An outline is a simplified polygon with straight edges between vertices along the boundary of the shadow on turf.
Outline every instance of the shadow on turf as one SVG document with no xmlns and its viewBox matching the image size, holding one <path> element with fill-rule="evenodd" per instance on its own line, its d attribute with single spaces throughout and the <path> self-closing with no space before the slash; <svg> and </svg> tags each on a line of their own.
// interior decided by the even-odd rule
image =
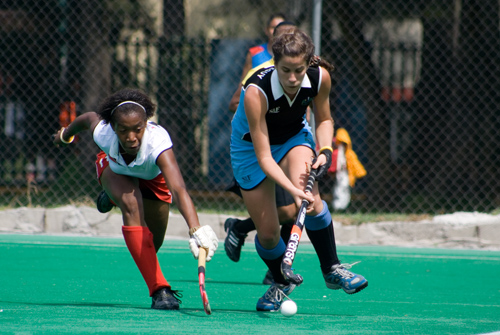
<svg viewBox="0 0 500 335">
<path fill-rule="evenodd" d="M 269 312 L 248 310 L 236 309 L 212 309 L 213 314 L 225 313 L 227 312 L 236 313 L 253 314 L 263 319 L 268 319 L 276 315 L 280 315 L 280 312 Z M 341 318 L 350 317 L 354 318 L 360 315 L 340 314 L 335 314 L 319 313 L 315 312 L 313 313 L 297 313 L 294 317 L 312 317 L 314 318 L 319 316 L 332 317 L 343 317 Z M 182 308 L 181 306 L 179 312 L 186 315 L 198 317 L 209 317 L 209 315 L 206 315 L 203 309 L 189 308 Z"/>
<path fill-rule="evenodd" d="M 263 286 L 270 286 L 261 282 L 249 282 L 229 281 L 221 281 L 206 279 L 206 284 L 208 283 L 221 284 L 232 284 L 243 285 L 247 285 L 256 286 L 254 285 Z M 190 283 L 194 283 L 198 284 L 198 280 L 184 280 L 172 279 L 168 281 L 171 282 Z"/>
<path fill-rule="evenodd" d="M 236 309 L 212 309 L 212 313 L 222 313 L 226 312 L 251 314 L 255 314 L 260 317 L 263 318 L 270 318 L 272 314 L 269 312 L 263 312 L 246 310 Z M 207 317 L 210 315 L 206 315 L 203 309 L 189 308 L 181 308 L 179 311 L 180 313 L 191 316 L 198 317 Z"/>
<path fill-rule="evenodd" d="M 97 303 L 83 302 L 67 303 L 63 302 L 57 303 L 54 302 L 50 303 L 41 303 L 43 302 L 36 303 L 30 302 L 14 301 L 10 301 L 0 300 L 0 303 L 18 304 L 22 305 L 26 305 L 33 306 L 33 305 L 40 306 L 62 306 L 85 307 L 103 307 L 101 308 L 108 307 L 119 308 L 142 309 L 150 309 L 143 307 L 139 307 L 128 304 L 113 304 Z"/>
<path fill-rule="evenodd" d="M 18 304 L 22 305 L 37 306 L 58 306 L 86 307 L 117 308 L 135 309 L 144 310 L 149 310 L 160 313 L 171 312 L 179 312 L 186 315 L 197 317 L 210 317 L 204 312 L 203 308 L 184 308 L 182 307 L 176 311 L 155 310 L 148 307 L 140 307 L 127 304 L 115 304 L 93 303 L 63 303 L 65 302 L 57 303 L 39 303 L 15 301 L 8 301 L 0 300 L 0 303 Z M 281 314 L 278 312 L 267 312 L 251 310 L 233 309 L 212 309 L 212 313 L 222 313 L 226 312 L 237 313 L 254 314 L 261 318 L 266 319 L 270 318 L 274 315 Z M 297 313 L 296 316 L 309 316 L 316 317 L 321 315 L 326 316 L 353 317 L 357 317 L 357 315 L 315 313 Z"/>
<path fill-rule="evenodd" d="M 156 312 L 171 312 L 169 311 L 159 310 L 155 310 L 148 307 L 141 307 L 135 306 L 128 304 L 116 304 L 94 303 L 85 302 L 79 303 L 63 303 L 65 302 L 57 303 L 39 303 L 16 301 L 10 301 L 0 300 L 0 303 L 17 304 L 21 305 L 38 306 L 52 306 L 59 307 L 63 306 L 82 307 L 89 307 L 96 308 L 94 307 L 107 308 L 122 308 L 131 309 L 150 310 Z M 182 308 L 182 305 L 179 310 L 174 312 L 179 312 L 183 314 L 198 317 L 205 317 L 209 316 L 204 312 L 203 308 Z M 256 314 L 263 318 L 269 318 L 270 316 L 268 312 L 261 312 L 245 310 L 229 309 L 218 309 L 216 310 L 211 310 L 214 312 L 226 312 L 249 313 Z"/>
</svg>

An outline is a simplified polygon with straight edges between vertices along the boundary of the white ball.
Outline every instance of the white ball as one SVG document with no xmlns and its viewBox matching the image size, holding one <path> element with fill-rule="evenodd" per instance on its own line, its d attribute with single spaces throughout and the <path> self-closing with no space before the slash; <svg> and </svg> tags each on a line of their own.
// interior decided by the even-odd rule
<svg viewBox="0 0 500 335">
<path fill-rule="evenodd" d="M 280 309 L 282 315 L 287 316 L 287 317 L 295 315 L 297 311 L 297 306 L 295 302 L 291 300 L 287 300 L 283 302 Z"/>
</svg>

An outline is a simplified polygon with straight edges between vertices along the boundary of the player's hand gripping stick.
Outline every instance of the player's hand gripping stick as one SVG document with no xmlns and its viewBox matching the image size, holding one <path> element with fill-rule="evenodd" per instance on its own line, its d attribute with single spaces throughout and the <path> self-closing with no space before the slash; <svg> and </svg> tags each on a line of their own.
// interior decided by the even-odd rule
<svg viewBox="0 0 500 335">
<path fill-rule="evenodd" d="M 304 199 L 303 199 L 294 224 L 292 228 L 291 233 L 281 264 L 281 272 L 285 279 L 291 283 L 299 285 L 303 282 L 302 276 L 293 273 L 292 268 L 293 261 L 295 257 L 304 226 L 304 222 L 306 214 L 306 210 L 310 202 Z M 304 192 L 311 192 L 316 178 L 317 169 L 312 169 L 309 175 L 306 187 Z"/>
</svg>

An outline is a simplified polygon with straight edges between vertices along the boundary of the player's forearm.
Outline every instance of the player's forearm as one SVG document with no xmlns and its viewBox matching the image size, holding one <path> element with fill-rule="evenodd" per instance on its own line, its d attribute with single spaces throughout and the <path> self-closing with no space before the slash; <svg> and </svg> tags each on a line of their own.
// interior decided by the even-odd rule
<svg viewBox="0 0 500 335">
<path fill-rule="evenodd" d="M 187 190 L 179 192 L 172 192 L 173 197 L 174 201 L 177 205 L 179 211 L 185 220 L 187 224 L 189 229 L 200 226 L 199 219 L 193 202 L 187 191 Z"/>
<path fill-rule="evenodd" d="M 87 112 L 77 117 L 66 129 L 64 133 L 64 137 L 70 137 L 75 135 L 83 131 L 89 130 L 93 125 L 97 124 L 99 117 L 95 112 Z"/>
<path fill-rule="evenodd" d="M 326 146 L 330 147 L 332 146 L 334 129 L 333 125 L 333 121 L 331 118 L 319 122 L 318 124 L 317 122 L 316 133 L 316 138 L 319 149 L 320 149 Z"/>
<path fill-rule="evenodd" d="M 272 157 L 268 157 L 259 159 L 259 164 L 261 168 L 266 175 L 268 177 L 275 181 L 279 185 L 283 188 L 290 193 L 294 193 L 291 191 L 296 188 L 287 176 L 286 176 L 281 168 Z"/>
</svg>

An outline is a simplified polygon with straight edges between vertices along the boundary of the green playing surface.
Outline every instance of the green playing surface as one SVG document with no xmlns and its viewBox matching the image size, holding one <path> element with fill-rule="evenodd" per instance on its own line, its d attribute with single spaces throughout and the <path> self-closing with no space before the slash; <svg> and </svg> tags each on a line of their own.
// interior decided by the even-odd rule
<svg viewBox="0 0 500 335">
<path fill-rule="evenodd" d="M 298 306 L 298 313 L 289 319 L 278 313 L 257 312 L 254 305 L 268 287 L 261 284 L 265 272 L 264 264 L 258 257 L 251 242 L 244 246 L 240 262 L 234 263 L 226 257 L 222 243 L 213 260 L 207 264 L 207 290 L 213 312 L 211 316 L 205 315 L 199 293 L 197 277 L 197 263 L 190 253 L 187 241 L 166 241 L 158 256 L 164 273 L 174 289 L 182 290 L 183 296 L 180 311 L 165 311 L 151 310 L 147 288 L 122 239 L 113 238 L 24 235 L 0 235 L 0 334 L 87 334 L 91 333 L 134 334 L 265 334 L 479 334 L 500 331 L 500 251 L 426 249 L 365 246 L 338 246 L 341 261 L 348 263 L 362 261 L 351 270 L 365 276 L 370 284 L 365 290 L 353 295 L 327 289 L 320 273 L 318 260 L 311 245 L 301 244 L 294 264 L 295 272 L 304 276 L 304 283 L 290 295 Z"/>
</svg>

